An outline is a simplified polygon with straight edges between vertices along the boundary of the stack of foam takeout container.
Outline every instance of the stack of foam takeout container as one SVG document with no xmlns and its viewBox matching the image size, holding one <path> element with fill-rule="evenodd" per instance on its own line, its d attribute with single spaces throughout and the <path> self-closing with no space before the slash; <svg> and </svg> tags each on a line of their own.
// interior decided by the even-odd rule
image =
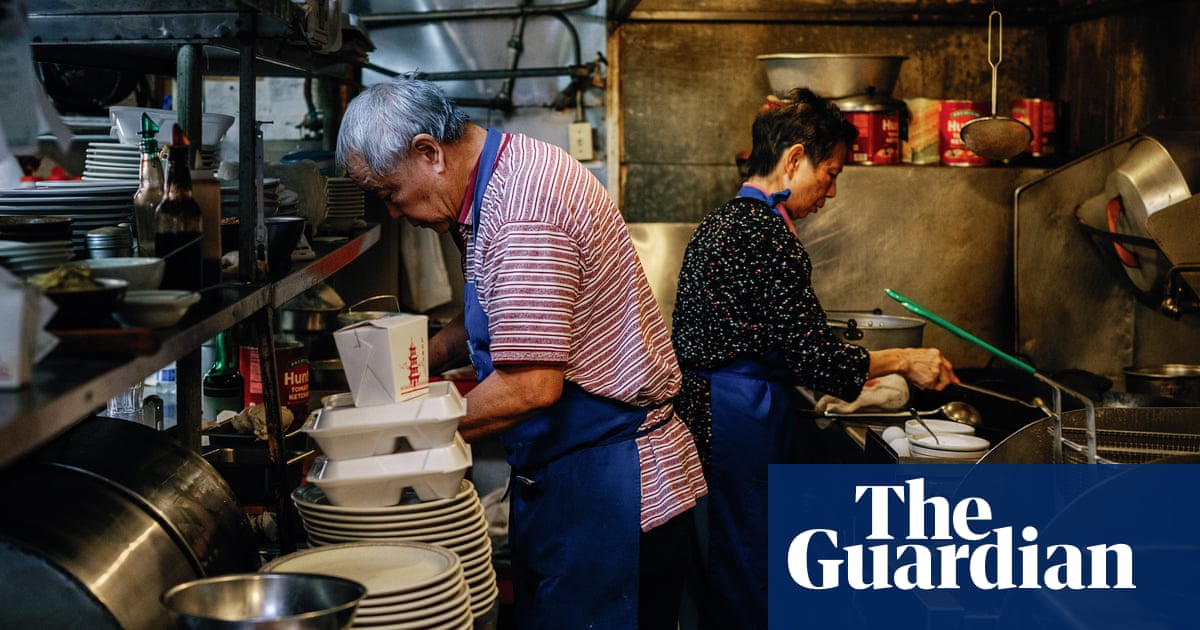
<svg viewBox="0 0 1200 630">
<path fill-rule="evenodd" d="M 409 490 L 420 502 L 454 497 L 472 461 L 470 448 L 457 433 L 457 424 L 465 414 L 465 401 L 454 386 L 445 382 L 429 384 L 427 364 L 427 316 L 408 314 L 358 322 L 334 332 L 334 338 L 352 392 L 325 398 L 322 408 L 312 414 L 302 428 L 323 451 L 311 467 L 307 480 L 320 488 L 333 505 L 356 507 L 378 507 L 398 505 Z"/>
</svg>

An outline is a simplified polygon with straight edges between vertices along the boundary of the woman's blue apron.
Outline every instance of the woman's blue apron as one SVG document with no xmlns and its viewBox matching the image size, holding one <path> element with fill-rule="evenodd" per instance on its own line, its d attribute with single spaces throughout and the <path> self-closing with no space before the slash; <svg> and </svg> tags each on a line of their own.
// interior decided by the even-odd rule
<svg viewBox="0 0 1200 630">
<path fill-rule="evenodd" d="M 709 533 L 709 611 L 713 619 L 706 627 L 726 629 L 758 629 L 767 627 L 767 485 L 768 463 L 784 462 L 793 446 L 796 421 L 791 373 L 778 353 L 773 353 L 755 360 L 739 360 L 707 374 L 711 384 L 712 431 L 712 456 L 707 479 L 710 491 L 708 499 Z M 775 205 L 787 198 L 788 190 L 766 197 L 759 189 L 747 186 L 737 196 L 755 198 L 768 203 L 777 214 L 781 212 Z"/>
<path fill-rule="evenodd" d="M 555 630 L 567 628 L 631 629 L 637 627 L 640 523 L 640 469 L 635 439 L 648 410 L 590 394 L 567 380 L 558 403 L 503 433 L 502 440 L 512 472 L 509 536 L 512 558 L 516 621 L 519 628 Z M 465 322 L 471 359 L 480 382 L 492 372 L 488 318 L 478 300 L 474 277 L 464 283 Z M 472 213 L 472 232 L 477 234 L 483 195 L 500 149 L 501 133 L 489 128 L 475 183 Z"/>
</svg>

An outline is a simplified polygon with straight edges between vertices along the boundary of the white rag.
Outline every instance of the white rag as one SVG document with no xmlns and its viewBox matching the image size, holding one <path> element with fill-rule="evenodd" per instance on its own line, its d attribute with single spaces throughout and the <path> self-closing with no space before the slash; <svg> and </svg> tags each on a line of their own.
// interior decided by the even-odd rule
<svg viewBox="0 0 1200 630">
<path fill-rule="evenodd" d="M 890 410 L 900 409 L 908 403 L 909 397 L 909 388 L 906 379 L 898 374 L 890 374 L 877 378 L 868 380 L 864 386 L 859 396 L 853 401 L 848 402 L 830 395 L 825 395 L 820 398 L 815 405 L 815 409 L 821 412 L 830 411 L 836 413 L 852 413 L 863 409 Z"/>
</svg>

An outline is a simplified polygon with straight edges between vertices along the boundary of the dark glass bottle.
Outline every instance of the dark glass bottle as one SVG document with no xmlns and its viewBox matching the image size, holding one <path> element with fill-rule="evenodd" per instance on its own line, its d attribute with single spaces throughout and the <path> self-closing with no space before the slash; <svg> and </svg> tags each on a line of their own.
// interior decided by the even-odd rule
<svg viewBox="0 0 1200 630">
<path fill-rule="evenodd" d="M 176 122 L 173 129 L 173 141 L 168 153 L 168 166 L 164 196 L 156 210 L 155 251 L 157 256 L 165 259 L 164 277 L 161 285 L 163 289 L 198 290 L 202 285 L 202 210 L 193 195 L 189 163 L 189 142 Z"/>
<path fill-rule="evenodd" d="M 155 256 L 156 210 L 164 195 L 164 178 L 163 167 L 158 154 L 159 146 L 155 136 L 159 128 L 147 114 L 143 113 L 141 134 L 142 138 L 139 166 L 139 186 L 133 197 L 133 216 L 138 248 L 140 256 Z"/>
<path fill-rule="evenodd" d="M 239 368 L 236 341 L 231 331 L 226 330 L 218 334 L 214 344 L 214 363 L 204 376 L 202 382 L 202 417 L 210 421 L 216 421 L 218 413 L 225 410 L 241 411 L 243 406 L 244 380 Z"/>
</svg>

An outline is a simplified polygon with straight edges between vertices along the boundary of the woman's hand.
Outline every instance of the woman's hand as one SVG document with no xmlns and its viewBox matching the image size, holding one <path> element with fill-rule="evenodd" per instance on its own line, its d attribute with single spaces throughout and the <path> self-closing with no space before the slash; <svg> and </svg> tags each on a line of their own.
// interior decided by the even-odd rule
<svg viewBox="0 0 1200 630">
<path fill-rule="evenodd" d="M 959 382 L 950 362 L 937 348 L 894 348 L 870 351 L 870 366 L 868 376 L 875 377 L 893 373 L 901 374 L 907 380 L 920 389 L 942 390 L 950 384 Z"/>
<path fill-rule="evenodd" d="M 940 350 L 933 348 L 909 348 L 907 352 L 907 367 L 903 373 L 906 379 L 920 389 L 928 389 L 941 390 L 950 384 L 959 382 L 951 364 L 942 354 Z"/>
</svg>

